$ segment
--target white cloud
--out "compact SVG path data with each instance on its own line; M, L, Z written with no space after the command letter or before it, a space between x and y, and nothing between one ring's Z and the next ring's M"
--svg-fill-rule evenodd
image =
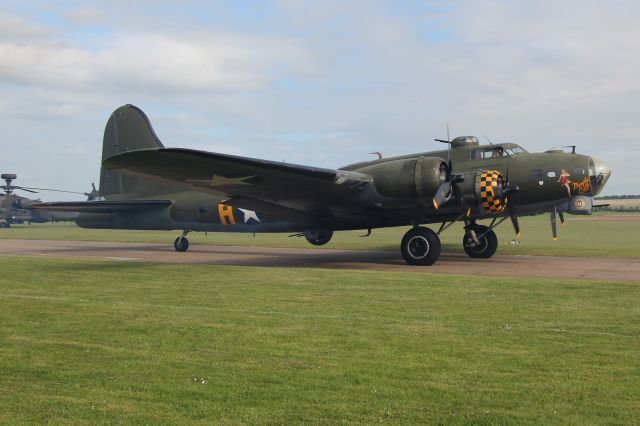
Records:
M48 28L40 24L28 20L22 19L14 15L0 12L0 40L14 40L23 41L46 36L51 33Z
M445 136L444 124L449 121L455 134L489 135L493 140L518 142L535 152L553 145L578 144L580 150L611 161L615 171L608 187L617 192L633 192L628 155L636 144L640 64L640 7L634 2L513 2L488 0L455 2L415 11L413 3L374 1L304 3L286 1L263 4L266 18L217 3L158 3L120 2L68 8L61 20L27 19L0 13L0 130L11 139L23 142L33 150L35 141L47 140L51 147L90 146L78 173L93 174L97 168L101 132L109 113L119 105L132 102L147 111L159 135L167 145L208 147L256 156L291 161L302 154L307 163L328 168L369 157L367 153L376 150L392 155L439 148L431 139ZM290 140L276 151L280 135L341 135L345 137ZM72 168L71 159L61 158L61 168Z
M66 19L74 23L84 25L98 24L103 23L106 17L106 14L104 10L94 6L90 5L84 5L77 8L71 9L65 12L64 15Z

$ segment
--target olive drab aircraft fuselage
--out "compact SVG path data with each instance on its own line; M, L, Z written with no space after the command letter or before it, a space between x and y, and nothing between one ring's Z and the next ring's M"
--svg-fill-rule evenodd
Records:
M304 236L312 245L326 244L337 230L364 230L405 225L413 225L401 241L401 252L407 263L414 265L432 265L440 255L440 233L459 221L464 227L463 247L471 258L490 258L496 251L498 239L492 229L507 218L519 234L518 216L549 213L554 239L556 215L563 221L563 213L592 214L594 197L601 191L610 175L610 168L601 160L575 153L575 149L554 149L541 153L530 153L514 143L480 145L476 137L459 137L445 143L446 149L358 163L333 170L180 148L165 148L156 135L146 115L133 105L125 105L112 113L105 128L99 194L97 201L40 204L39 209L78 212L76 224L89 228L165 230L182 230L174 244L176 251L188 250L187 233L194 231L219 232L286 232ZM438 233L421 225L440 224ZM479 220L488 220L487 225L479 225Z

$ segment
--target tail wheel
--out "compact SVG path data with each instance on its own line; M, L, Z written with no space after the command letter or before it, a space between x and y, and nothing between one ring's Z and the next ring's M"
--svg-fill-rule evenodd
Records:
M404 259L410 265L430 266L438 260L441 252L441 245L440 240L437 234L429 228L415 227L408 231L404 236L401 243L401 252Z
M475 243L470 233L466 231L463 240L463 247L468 256L472 258L487 259L492 257L495 253L497 249L498 243L497 237L494 231L485 226L476 226L473 231L476 233L478 242Z
M178 237L174 242L174 247L176 251L181 252L185 252L188 250L189 246L189 242L187 238L185 237Z
M329 230L321 229L309 229L304 231L304 235L308 242L314 245L319 246L326 244L330 241L333 235L333 231Z

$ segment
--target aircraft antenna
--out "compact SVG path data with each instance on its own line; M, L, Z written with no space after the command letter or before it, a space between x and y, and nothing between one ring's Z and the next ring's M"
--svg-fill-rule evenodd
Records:
M494 144L492 140L485 134L483 136L489 141L492 146Z

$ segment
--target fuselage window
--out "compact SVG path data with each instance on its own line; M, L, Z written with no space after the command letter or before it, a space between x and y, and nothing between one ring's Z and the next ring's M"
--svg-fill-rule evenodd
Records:
M555 170L548 170L547 175L550 178L556 178L558 176L558 172Z

